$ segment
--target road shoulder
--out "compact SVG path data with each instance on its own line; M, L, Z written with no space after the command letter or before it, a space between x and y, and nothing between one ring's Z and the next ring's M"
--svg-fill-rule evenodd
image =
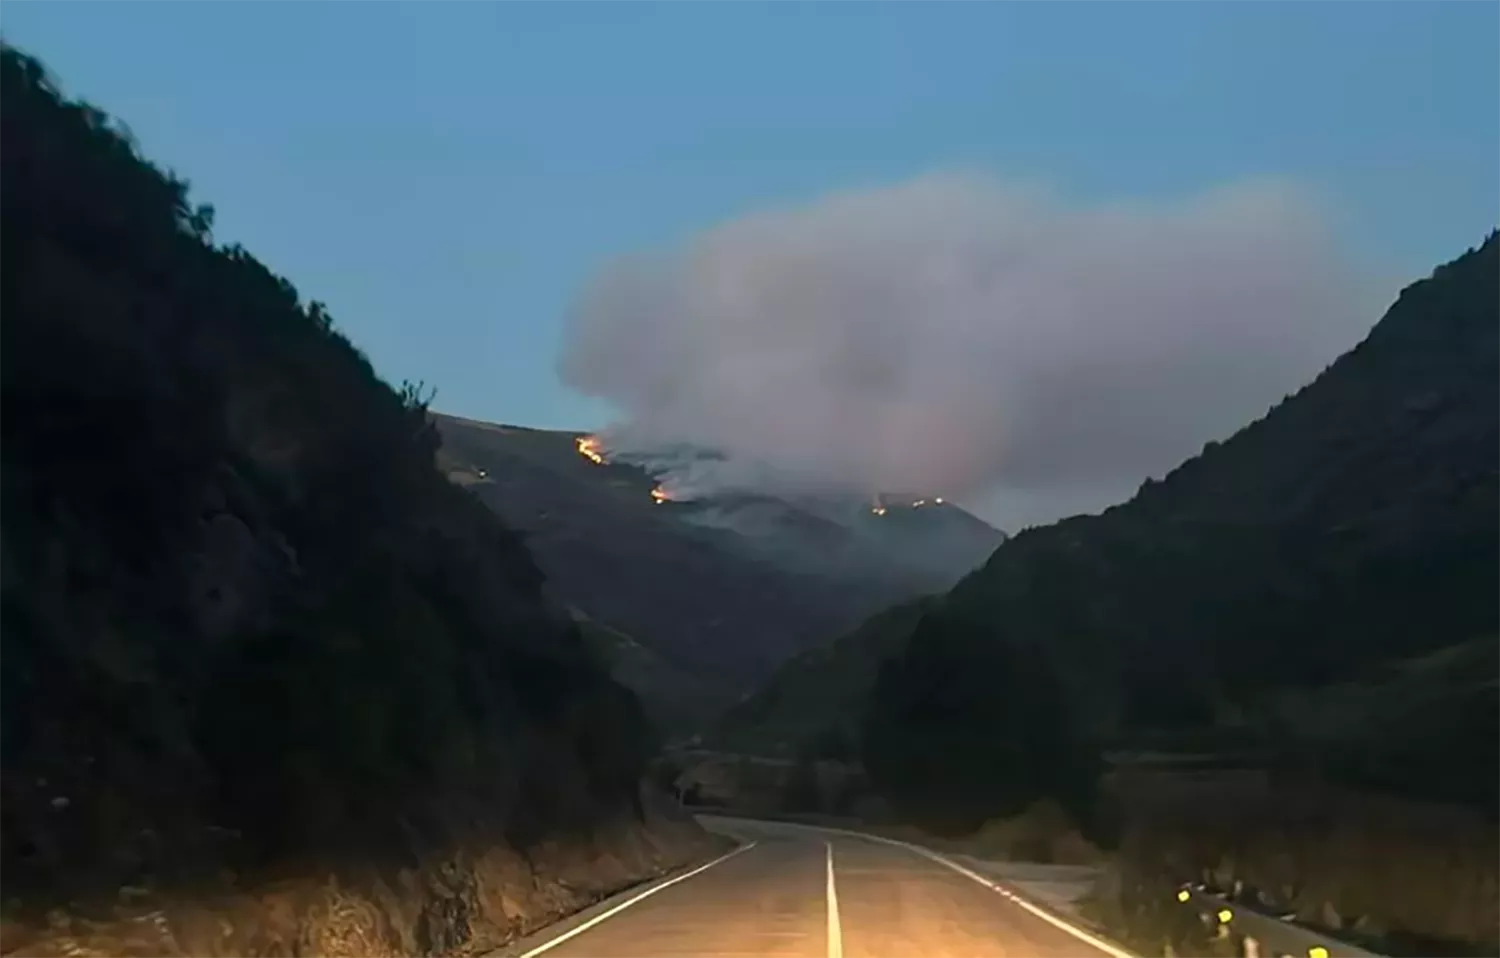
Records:
M498 949L485 953L484 958L522 958L526 956L539 956L582 930L589 928L668 887L689 879L750 849L755 842L737 840L735 846L704 861L691 862L648 880L629 886L603 898L588 906L512 941Z

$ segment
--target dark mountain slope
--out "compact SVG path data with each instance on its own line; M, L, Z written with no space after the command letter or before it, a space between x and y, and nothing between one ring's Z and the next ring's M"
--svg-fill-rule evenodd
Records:
M703 719L720 709L727 690L710 676L702 676L675 665L628 635L594 621L578 610L573 610L573 616L583 637L593 652L610 665L612 675L622 684L636 693L656 729L666 735L678 734L685 730L696 728Z
M704 738L705 746L745 754L788 757L812 754L831 759L852 759L857 751L859 717L880 668L889 657L899 652L922 614L935 605L932 599L918 599L885 610L836 640L801 653L781 665L765 683L718 719Z
M321 309L239 247L216 248L208 236L212 210L191 205L185 184L145 162L116 124L94 108L64 100L36 62L5 46L0 64L0 316L3 464L0 860L6 884L2 950L42 954L423 954L487 948L600 890L697 854L692 826L664 824L638 785L652 742L634 697L611 680L569 623L542 600L542 576L515 534L433 467L438 438L416 389L391 390ZM668 841L649 853L640 841L648 821ZM561 869L609 855L604 864L558 880Z
M1499 467L1500 241L1494 234L1481 246L1406 289L1366 340L1265 417L1099 516L1076 518L1014 536L917 624L903 652L886 663L870 704L868 754L889 788L937 798L947 787L978 792L968 812L984 815L1026 799L1026 790L1059 788L1076 779L1063 755L1080 734L1116 734L1132 728L1204 724L1256 706L1269 691L1360 676L1381 663L1496 634L1500 556ZM1493 786L1495 755L1453 756L1448 767L1480 767ZM982 745L1007 742L1017 755ZM996 761L997 780L980 773Z
M448 457L488 475L470 489L524 536L547 575L555 597L699 675L713 676L725 693L761 678L777 661L806 644L859 620L878 598L825 595L797 577L723 547L712 532L681 523L668 514L675 506L656 504L649 495L656 483L644 472L630 465L596 465L576 453L575 434L480 423L438 416Z
M777 664L800 651L826 642L886 605L949 585L983 559L1003 535L952 504L893 507L877 517L868 502L796 500L768 495L724 494L683 501L655 502L656 481L646 467L612 460L600 465L578 453L578 435L437 416L445 439L444 458L450 471L527 538L557 597L715 690L720 708L766 677Z

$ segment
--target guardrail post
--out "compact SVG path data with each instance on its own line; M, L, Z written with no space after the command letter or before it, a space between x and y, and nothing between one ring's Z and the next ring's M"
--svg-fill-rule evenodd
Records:
M1244 958L1260 958L1260 948L1257 940L1247 936L1243 942L1243 946Z

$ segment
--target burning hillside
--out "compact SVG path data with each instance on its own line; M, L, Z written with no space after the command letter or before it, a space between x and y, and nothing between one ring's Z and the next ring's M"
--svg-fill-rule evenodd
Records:
M881 607L947 587L986 558L1004 536L956 505L934 508L937 498L906 492L884 493L811 485L794 476L729 461L706 447L648 442L626 430L559 433L438 416L449 474L488 472L489 480L472 488L528 540L557 599L650 648L732 699L744 690L734 683L764 676L781 658L847 630ZM869 515L872 503L890 514L878 521Z
M894 510L912 510L944 505L946 500L942 497L918 498L907 496L877 495L870 507L870 512L876 516L883 516Z
M575 436L575 448L580 455L597 465L608 465L610 461L605 458L602 443L599 437L592 435ZM658 483L651 489L649 494L654 504L658 505L677 500L676 496L667 490L662 484Z
M600 443L596 436L578 436L575 441L578 452L593 463L602 465L606 463L602 453Z
M850 489L809 482L807 478L764 467L747 469L745 462L730 463L715 450L681 444L657 445L627 430L598 434L576 435L573 440L577 453L595 464L632 467L641 471L654 483L648 494L655 505L675 502L695 507L683 511L683 519L697 524L733 530L759 539L766 524L766 509L783 514L770 522L777 527L826 521L845 525L861 513L881 517L918 511L932 512L948 504L943 497L907 492L885 492L866 497ZM939 523L929 535L936 539L944 539L951 524L935 516ZM987 543L994 532L971 518ZM947 508L950 520L966 514L956 506Z

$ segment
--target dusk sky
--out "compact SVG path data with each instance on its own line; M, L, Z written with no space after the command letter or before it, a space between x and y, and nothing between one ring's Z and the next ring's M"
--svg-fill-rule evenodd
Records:
M1141 254L1127 265L1169 276L1194 248L1260 258L1249 275L1278 289L1297 328L1329 322L1305 340L1313 373L1361 335L1397 288L1478 243L1500 218L1500 5L1493 3L900 4L72 3L10 1L0 21L7 38L54 69L65 88L127 121L148 156L190 178L196 198L217 207L217 239L240 242L329 310L387 378L435 384L438 408L467 416L550 427L595 428L665 388L663 377L626 383L599 371L612 336L663 334L717 323L696 263L708 263L739 290L750 261L760 282L784 282L764 256L814 228L826 243L797 264L835 264L841 275L886 279L919 249L941 248L984 264L1016 243L1006 228L1046 239L1022 249L1043 267L1016 296L978 295L939 307L898 279L877 291L971 329L976 309L1012 310L1075 286L1072 270L1123 277L1127 264L1105 250L1070 253L1102 230ZM1079 495L1018 506L1006 515L1030 521L1096 503L1276 398L1304 369L1273 355L1263 386L1247 385L1177 437L1147 435L1110 470L1046 443L1052 425L994 421L965 405L960 422L1023 434L1026 464L999 470L983 455L929 478L954 484L1078 482ZM1043 403L1054 410L1093 408L1043 387L963 394L953 403ZM1244 281L1176 296L1145 288L1150 315L1240 298ZM765 455L757 424L725 413L687 421L673 412L674 427L743 429L745 450ZM669 267L619 267L621 255L705 248L714 251ZM1095 311L1136 289L1137 282L1098 280L1082 299ZM908 425L925 437L950 407L925 398ZM815 311L854 294L815 288L786 308ZM1072 354L1059 343L1029 352L1065 374ZM1348 267L1348 290L1329 290L1320 278L1325 263ZM761 295L736 323L776 321ZM1284 236L1310 259L1270 263ZM1047 198L1020 208L1003 197L1034 188ZM863 467L921 482L875 455ZM971 341L954 332L945 349L972 356ZM569 347L570 328L606 334ZM1134 436L1128 409L1112 435ZM1137 412L1159 417L1171 396ZM826 397L833 417L850 399ZM685 389L677 405L706 401Z

